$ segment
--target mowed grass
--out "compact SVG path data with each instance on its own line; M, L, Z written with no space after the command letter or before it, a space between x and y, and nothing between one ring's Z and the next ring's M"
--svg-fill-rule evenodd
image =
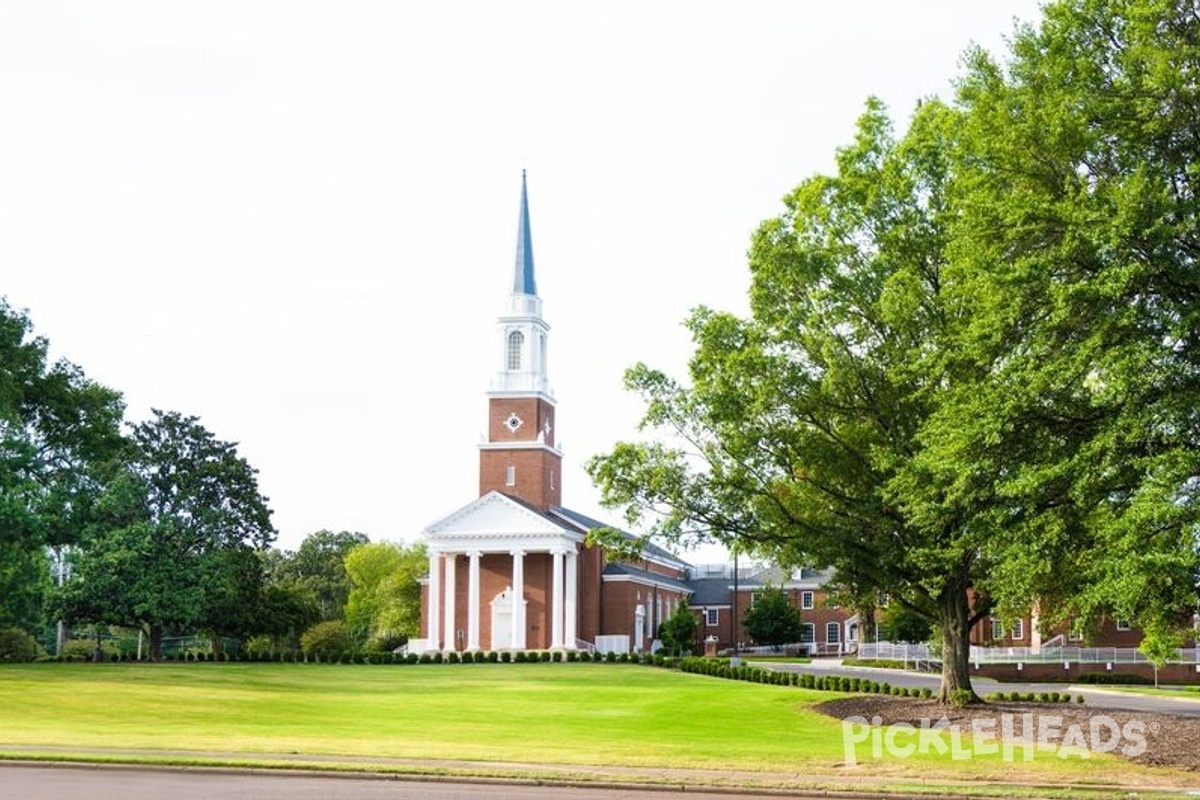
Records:
M417 666L217 664L109 665L72 664L0 665L0 747L138 749L252 756L290 753L357 758L423 759L751 771L780 773L861 775L865 777L1080 781L1127 780L1166 776L1104 754L1084 760L1039 753L1033 763L1006 763L997 756L978 756L966 761L932 753L874 760L869 743L858 746L858 767L846 767L841 722L818 713L813 705L840 695L794 688L732 681L650 667L627 665L550 663L525 665L421 665Z
M60 665L0 666L0 744L138 748L247 753L312 753L382 757L595 764L712 766L731 764L747 768L775 768L799 759L841 759L840 723L805 707L830 695L720 680L647 667L593 664L364 666L225 664L153 665Z

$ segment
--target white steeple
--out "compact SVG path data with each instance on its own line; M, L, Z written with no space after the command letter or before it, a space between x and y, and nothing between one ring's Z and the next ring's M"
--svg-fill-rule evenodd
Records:
M508 313L498 319L499 341L499 368L492 382L489 395L540 395L552 401L552 394L547 375L547 335L550 328L542 317L542 301L536 290L526 179L523 170L516 256Z

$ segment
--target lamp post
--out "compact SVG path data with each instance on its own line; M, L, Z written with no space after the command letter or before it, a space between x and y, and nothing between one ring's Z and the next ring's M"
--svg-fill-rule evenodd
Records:
M740 666L741 662L740 655L740 645L738 633L739 618L738 614L739 606L738 602L739 582L738 552L735 544L733 548L733 583L732 616L731 624L733 643L733 655L731 659L731 666Z

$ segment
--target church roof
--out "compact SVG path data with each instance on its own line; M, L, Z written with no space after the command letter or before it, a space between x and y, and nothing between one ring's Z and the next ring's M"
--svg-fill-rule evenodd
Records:
M518 237L514 270L513 293L533 296L537 295L534 267L532 241L525 173L523 169L522 174L522 180Z
M690 583L658 573L653 572L621 563L609 563L603 570L602 575L611 578L620 576L630 578L642 583L654 584L681 592L692 592Z
M616 528L608 524L572 510L560 507L550 508L550 513L569 521L584 532L594 529L605 527ZM644 541L642 549L642 553L646 558L664 563L670 566L684 569L688 569L691 565L665 549L648 541ZM637 537L622 530L622 535L631 540Z
M689 600L689 606L727 606L732 604L732 580L728 577L717 577L715 578L694 578L688 581L688 585L693 592Z

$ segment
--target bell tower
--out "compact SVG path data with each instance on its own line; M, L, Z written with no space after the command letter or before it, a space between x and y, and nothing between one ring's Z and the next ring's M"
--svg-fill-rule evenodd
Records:
M523 170L515 263L507 312L497 319L497 369L488 392L488 439L480 445L480 495L495 490L515 497L540 509L561 505L561 453L555 446L555 403L547 376L547 339L549 327L542 316L542 302L536 288L526 176Z

